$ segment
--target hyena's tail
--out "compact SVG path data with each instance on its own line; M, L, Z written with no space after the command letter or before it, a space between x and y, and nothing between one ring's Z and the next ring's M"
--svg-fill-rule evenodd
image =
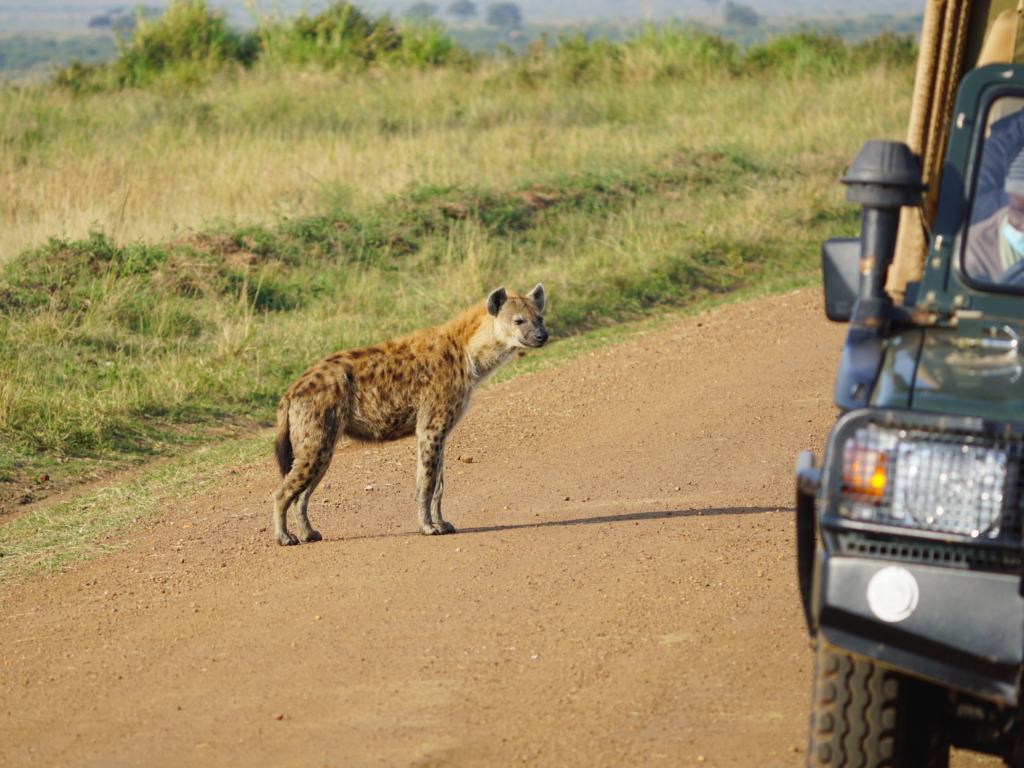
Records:
M293 464L293 449L290 437L289 414L289 402L285 397L279 404L277 412L277 429L275 445L275 453L282 478L288 474Z

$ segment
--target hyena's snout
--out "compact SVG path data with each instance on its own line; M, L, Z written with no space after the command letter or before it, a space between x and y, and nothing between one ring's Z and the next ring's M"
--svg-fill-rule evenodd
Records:
M543 346L547 342L549 335L543 327L541 327L533 330L531 340L535 343L537 347Z

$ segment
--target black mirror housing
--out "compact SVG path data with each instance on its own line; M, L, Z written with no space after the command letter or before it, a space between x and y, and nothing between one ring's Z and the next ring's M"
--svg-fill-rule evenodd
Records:
M860 238L835 238L825 242L822 247L822 260L826 316L834 322L850 322L859 292L860 274L861 242Z

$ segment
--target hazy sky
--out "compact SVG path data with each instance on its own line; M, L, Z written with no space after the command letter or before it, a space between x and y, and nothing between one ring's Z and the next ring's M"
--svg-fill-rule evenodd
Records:
M526 20L534 22L569 22L587 20L630 18L634 19L676 17L683 18L711 18L721 16L724 0L517 0ZM88 20L93 16L116 9L128 9L140 5L165 6L168 0L0 0L0 32L49 31L77 32L86 30ZM762 16L810 16L817 15L923 12L925 0L859 0L852 14L849 0L732 0L755 9ZM286 16L304 8L316 10L325 6L330 0L255 0L256 5L270 12L278 6ZM401 15L415 0L355 0L355 4L368 11L377 13L386 11ZM226 7L234 24L246 25L251 18L243 0L207 0L212 7ZM442 19L447 18L443 12L453 0L427 0L440 9ZM475 0L481 16L492 0Z

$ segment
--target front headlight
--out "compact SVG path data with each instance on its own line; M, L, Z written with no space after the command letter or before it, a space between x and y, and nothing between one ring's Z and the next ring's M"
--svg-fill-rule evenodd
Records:
M858 429L843 443L842 493L839 508L840 515L849 519L964 536L995 538L999 536L1008 471L1007 451L968 437L921 433L910 434L906 431L869 424Z

